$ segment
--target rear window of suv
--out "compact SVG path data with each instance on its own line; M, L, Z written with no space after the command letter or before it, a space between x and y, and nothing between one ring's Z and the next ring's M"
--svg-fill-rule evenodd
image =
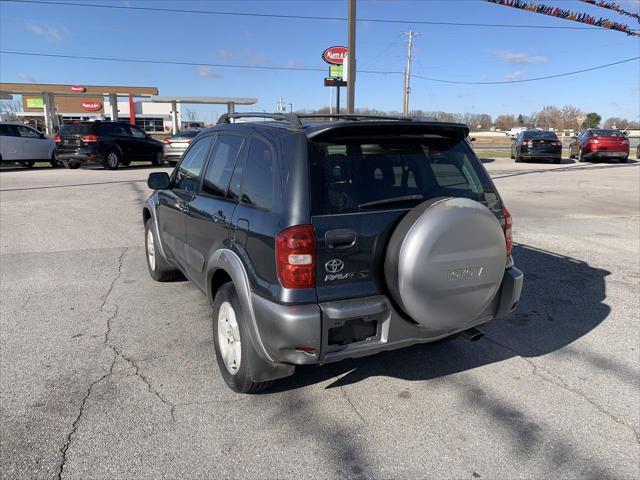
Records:
M95 124L77 123L79 124L66 124L62 125L58 131L58 134L63 135L81 135L93 133L94 131Z
M533 131L529 132L524 132L523 136L523 140L534 139L559 140L556 133L551 131Z
M427 199L443 196L463 197L482 202L497 201L497 195L491 181L466 142L447 138L434 138L402 141L358 141L346 143L327 143L311 142L310 151L312 214L319 215L349 213L389 208L410 208Z

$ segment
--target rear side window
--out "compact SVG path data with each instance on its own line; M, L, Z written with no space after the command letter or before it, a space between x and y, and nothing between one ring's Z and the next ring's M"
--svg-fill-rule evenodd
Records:
M112 123L104 123L99 125L98 130L98 135L110 136L127 137L131 136L128 126L122 124Z
M40 133L28 127L24 126L18 126L17 129L21 137L32 138L40 138Z
M220 135L214 151L207 167L202 189L203 193L211 195L223 197L226 195L227 189L237 157L244 139L242 137L234 135Z
M196 192L199 184L205 162L214 139L214 136L207 136L194 142L184 156L176 172L174 183L176 188L180 190L184 190L190 192Z
M95 124L65 124L59 129L58 134L63 135L76 135L93 134L95 130L94 131Z
M434 138L432 139L384 142L378 143L372 141L337 144L312 142L310 146L312 214L316 215L349 213L386 208L410 208L427 199L443 196L466 197L481 202L496 201L497 196L491 182L466 142L455 139Z
M274 176L273 155L269 145L259 139L253 138L250 145L247 157L242 184L241 202L250 205L267 210L272 209L274 182Z
M146 137L146 133L139 129L135 127L131 126L126 127L130 130L133 137L138 138L145 139Z
M19 136L19 135L15 126L11 125L0 125L0 136Z

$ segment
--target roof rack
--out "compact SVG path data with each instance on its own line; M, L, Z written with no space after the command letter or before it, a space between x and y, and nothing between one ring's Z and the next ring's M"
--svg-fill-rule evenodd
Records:
M354 121L363 120L386 120L411 121L415 119L410 117L392 116L360 115L358 114L307 114L285 113L273 113L250 112L246 113L225 113L219 117L217 124L221 124L230 123L230 119L247 118L262 118L289 122L292 128L298 129L303 128L302 119L311 119L315 118L324 119L338 119Z
M247 118L262 118L289 122L292 127L297 129L303 127L302 123L298 115L291 113L273 113L273 114L258 112L249 112L247 113L226 113L220 116L217 122L219 124L231 123L230 119Z

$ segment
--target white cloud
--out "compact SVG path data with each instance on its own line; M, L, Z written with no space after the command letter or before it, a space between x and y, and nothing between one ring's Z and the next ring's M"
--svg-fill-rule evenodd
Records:
M210 68L206 66L197 66L196 68L196 72L198 76L202 77L213 78L221 78L221 75L214 71Z
M67 27L62 27L61 29L51 26L47 26L36 23L30 22L26 22L25 27L27 30L35 35L45 39L48 43L60 43L63 39L63 35L69 36L70 32Z
M28 83L38 83L37 80L32 77L28 74L24 72L18 72L18 77L22 80Z
M496 57L505 62L516 65L523 65L536 64L547 63L548 60L547 57L539 55L531 55L526 53L505 51L498 52L492 52Z
M288 60L286 66L290 68L302 68L306 67L306 64L302 62L292 58L291 58L289 59Z
M253 51L249 49L244 49L243 52L246 58L251 61L255 63L268 63L268 59L267 55L261 52Z
M513 81L523 79L525 75L524 72L520 71L514 71L513 73L509 74L504 77L506 81Z
M217 57L224 60L230 60L233 56L232 52L228 50L222 48L218 48L215 53L216 57Z

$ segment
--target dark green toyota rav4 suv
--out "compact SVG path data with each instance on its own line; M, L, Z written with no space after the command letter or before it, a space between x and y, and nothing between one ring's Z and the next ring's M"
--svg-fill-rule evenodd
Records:
M183 274L203 291L213 304L214 345L219 368L227 384L237 392L252 393L294 372L295 365L327 363L461 334L473 340L483 335L476 327L511 312L519 301L524 276L512 263L511 217L483 167L467 143L467 125L388 117L338 116L309 118L292 114L224 114L215 127L202 131L189 147L171 176L164 172L152 173L147 184L155 191L143 207L148 268L154 280L165 281ZM265 122L231 123L237 117L262 117Z

